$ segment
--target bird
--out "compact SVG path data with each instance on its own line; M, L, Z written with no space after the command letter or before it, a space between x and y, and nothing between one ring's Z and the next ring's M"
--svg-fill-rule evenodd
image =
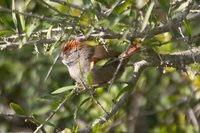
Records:
M70 75L78 84L82 84L87 85L88 83L88 76L90 72L92 76L92 85L96 86L100 86L109 82L112 78L113 77L116 70L117 69L121 59L123 58L121 65L118 72L116 76L117 78L120 77L125 69L126 65L128 62L131 56L135 54L141 48L141 44L136 42L136 46L131 47L125 52L119 53L121 52L111 51L107 50L104 46L100 45L94 46L89 45L87 42L81 42L77 40L71 40L66 43L65 43L61 49L61 51L60 56L63 64L67 66ZM102 60L106 61L103 65L99 65Z

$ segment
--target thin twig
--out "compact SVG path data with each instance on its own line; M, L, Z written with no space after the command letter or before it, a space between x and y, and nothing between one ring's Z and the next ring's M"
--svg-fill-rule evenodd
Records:
M7 117L16 118L16 117L25 119L25 122L29 121L30 122L36 125L40 125L39 124L38 122L34 120L32 116L27 116L15 114L5 113L1 113L0 111L0 117Z
M108 114L108 113L101 103L98 101L99 100L95 98L93 94L92 88L88 88L87 85L86 86L83 82L82 84L85 90L87 90L87 92L89 92L90 97L91 95L92 100L94 100L97 105L107 114Z
M106 114L103 116L95 120L91 125L86 128L79 131L79 133L90 133L95 125L98 124L102 124L108 121L119 109L127 100L131 94L131 91L127 92L125 92L115 103L112 107L108 114ZM140 74L143 70L144 69L149 65L147 64L149 63L141 61L143 62L139 63L136 63L137 67L139 69L135 69L134 71L134 75L130 82L133 86L134 89L134 85L135 86Z
M52 111L52 113L47 117L45 121L47 122L48 121L59 111L57 110L61 110L60 109L68 99L68 97L65 97L62 102L58 105L56 109ZM34 132L35 133L37 133L44 125L45 124L40 124L36 129Z
M36 44L34 45L45 44L50 44L56 42L56 40L54 39L45 39L41 40L34 40L23 43L22 46L32 45ZM13 47L11 48L15 47L19 47L20 45L20 43L15 43L9 42L5 44L1 44L0 46L0 50L3 50L9 47Z
M173 19L167 23L162 26L157 27L152 30L145 31L141 33L134 32L136 33L132 34L128 34L126 38L126 39L131 40L134 38L141 37L147 36L145 37L150 38L158 34L160 34L166 32L171 28L169 27L175 27L183 25L182 19L185 14L182 15L182 17L177 18ZM86 39L84 35L77 35L76 39L81 41L92 40L97 37L99 37L105 39L120 39L123 35L124 34L116 33L109 33L101 31L99 32L95 32L93 33L87 38ZM187 17L188 22L195 21L199 20L200 16L200 13L195 13L194 15ZM0 46L0 50L1 49L7 48L7 45L12 47L12 44L5 44L2 46ZM12 35L9 37L14 39L20 36L18 35ZM19 43L13 43L14 46L19 45ZM55 28L55 32L60 30L58 29L60 28L56 29ZM74 27L69 27L69 29L72 29ZM44 32L47 32L49 30L44 30ZM57 40L55 40L51 43L53 43ZM196 38L196 41L192 41L195 42L198 40ZM1 11L1 7L0 5L0 9ZM21 35L24 36L24 34ZM37 44L42 44L40 43L39 43ZM45 41L44 43L46 43ZM27 44L29 44L28 42Z
M46 7L58 13L58 14L67 15L65 14L62 12L61 12L54 7L47 3L43 0L37 0L37 2L44 4Z

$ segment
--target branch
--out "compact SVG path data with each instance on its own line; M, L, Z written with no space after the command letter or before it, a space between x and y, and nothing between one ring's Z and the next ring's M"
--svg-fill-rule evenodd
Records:
M115 103L112 107L110 111L108 113L101 117L95 120L91 125L86 128L79 131L79 133L88 133L92 132L93 127L97 124L101 124L100 125L108 121L119 109L128 99L131 94L131 91L124 93ZM144 61L139 61L141 62L135 63L135 67L138 69L135 69L132 79L131 78L130 82L133 86L133 89L139 77L139 76L144 69L148 66L148 62Z
M183 17L180 17L172 20L162 26L154 28L154 29L149 31L145 31L141 33L136 33L132 35L128 34L126 38L129 40L131 40L138 37L144 37L146 36L148 38L155 36L155 35L163 33L168 31L172 26L172 28L174 27L183 25L183 24L182 20L179 19ZM81 41L92 40L97 37L99 37L105 39L119 39L123 37L123 34L117 33L110 33L102 31L95 31L87 38L86 39L84 35L77 35L76 39ZM199 20L200 16L200 13L197 13L191 16L192 17L187 17L187 18L189 22L194 21L195 21ZM16 47L18 44L18 46L21 44L17 43L13 43L11 44L7 47L8 44L4 44L2 45L4 46L0 46L0 49L4 48L2 49L8 48L12 47L12 44ZM7 38L15 39L22 36L24 36L27 34L22 34L20 35L13 35ZM60 31L60 28L55 28L55 32ZM69 26L71 27L67 27L66 29L72 29L73 27ZM44 32L45 33L49 31L47 30L43 30L42 33ZM32 42L28 42L23 45L25 45L31 43L32 45ZM39 31L34 34L36 34L40 33L40 31ZM50 42L43 41L45 42L43 43L50 43ZM51 42L52 43L53 43L57 40L55 40ZM192 42L194 43L195 42L198 40L196 39L197 40ZM36 45L38 44L42 44L40 43L36 43ZM197 36L194 36L195 39ZM1 7L0 5L0 9L1 11ZM67 38L66 36L64 39ZM39 41L38 39L36 42ZM52 31L54 31L53 29Z
M13 48L18 47L22 45L23 46L33 45L36 44L34 45L45 44L50 44L56 42L56 40L54 39L45 39L41 40L34 40L26 42L21 44L22 43L14 43L8 42L5 44L0 45L0 50L3 50L7 48Z
M58 105L56 109L52 111L52 113L47 117L45 121L47 122L48 121L57 113L64 104L68 99L68 97L65 97L62 102ZM35 133L36 133L41 129L43 128L44 124L40 124L36 129L34 132ZM71 94L74 93L73 91Z
M164 66L169 67L182 68L186 65L192 64L195 63L200 63L200 48L194 48L189 50L178 52L177 52L170 54L161 54L152 56L147 59L147 61L151 63L152 66ZM194 58L195 60L197 62L194 62Z
M174 28L179 27L183 25L183 20L187 15L189 12L189 11L193 4L194 3L190 1L186 10L182 12L179 16L173 19L162 26L157 27L152 30L144 31L140 33L136 33L132 34L132 33L127 34L126 39L130 40L134 40L135 38L142 37L150 38L155 36L155 35L163 33L168 31L172 28ZM76 39L80 41L93 40L97 37L99 37L105 39L118 39L123 38L124 34L122 33L107 32L105 29L100 30L94 29L94 30L90 36L86 38L83 34L80 34L76 36ZM0 6L0 11L2 10L13 13L12 12L18 13L22 15L35 17L41 19L42 19L47 17L31 14L33 13L23 13L16 10L11 10ZM186 18L189 22L199 20L200 16L200 13L197 13L193 15ZM80 7L76 5L70 4L72 3L67 3L61 0L51 0L51 1L60 3L64 3L69 6L74 8L79 9ZM17 39L18 38L26 35L27 34L22 34L20 35L13 35L7 38ZM0 46L0 49L3 49L8 48L7 45L10 47L13 45L9 44L7 44L7 43L2 46ZM73 27L69 26L71 27L64 28L67 29L73 29ZM19 45L21 44L14 43L14 45L12 46ZM36 34L40 32L41 31L33 33L34 34ZM44 30L42 31L46 32L49 30ZM29 42L28 42L24 45L29 44ZM58 21L60 20L56 19L54 20ZM68 37L66 36L64 39L65 39ZM38 44L42 44L40 43L35 43ZM45 40L44 43L46 43ZM31 41L30 43L32 43ZM60 31L60 28L59 29ZM55 43L55 40L54 41Z
M16 34L9 36L4 36L1 38L5 38L7 40L16 40L18 38L25 37L28 35L25 33L21 34ZM37 36L43 34L47 34L48 31L49 33L49 29L46 29L38 31L32 33L31 36L35 37L39 37ZM60 27L56 27L58 28L52 28L51 31L53 35L56 34L56 36L59 32L63 32L63 29ZM65 30L71 30L74 28L71 26L67 26L69 27L65 27Z

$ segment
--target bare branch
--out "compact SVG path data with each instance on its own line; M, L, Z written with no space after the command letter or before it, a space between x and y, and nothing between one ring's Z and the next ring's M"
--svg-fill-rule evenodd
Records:
M124 93L115 103L112 107L110 111L108 113L101 117L95 120L91 125L86 128L79 131L79 133L87 133L92 132L93 127L97 124L102 124L108 121L119 109L128 99L131 94L131 91ZM145 61L142 61L137 63L134 65L138 68L134 71L134 75L130 82L133 86L134 89L134 85L135 86L140 74L148 65L149 64Z
M23 43L22 46L34 45L45 44L50 44L56 42L56 40L54 39L45 39L41 40L34 40ZM3 50L7 48L13 48L18 47L22 44L18 43L13 43L9 42L5 44L1 44L0 46L0 50Z
M68 99L68 97L65 97L62 101L57 107L55 110L53 110L51 114L47 117L45 121L49 121L60 109ZM34 132L35 133L37 133L44 125L45 124L40 124ZM72 93L74 93L73 91Z
M170 54L160 54L159 57L154 55L155 56L152 56L148 59L146 60L149 62L154 66L159 66L159 65L163 66L179 68L182 68L182 62L184 65L188 65L194 63L194 60L193 59L194 57L196 62L200 62L200 49L196 48L194 48L189 50L178 52L177 52ZM190 52L193 51L193 53ZM159 59L161 58L162 60Z

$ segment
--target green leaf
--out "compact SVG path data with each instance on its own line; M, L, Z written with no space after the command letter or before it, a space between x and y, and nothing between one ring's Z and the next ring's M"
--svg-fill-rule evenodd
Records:
M90 71L87 77L88 86L91 87L92 87L93 80L92 77L92 72Z
M17 25L18 25L16 13L12 12L12 17L14 24L17 30ZM12 10L16 10L15 5L15 0L12 0Z
M106 62L107 64L109 60L110 61L109 57L108 59L102 59L95 63L95 67L100 68L106 64Z
M73 90L69 93L68 93L66 97L67 99L67 104L71 104L71 102L70 102L73 95L74 97L74 90L76 89Z
M63 93L67 91L69 91L77 87L74 85L71 86L68 86L62 87L52 92L51 94L58 94Z
M183 22L186 29L187 35L188 33L189 38L191 38L192 34L191 28L189 23L187 19L185 17L183 21Z
M115 11L119 12L117 13L120 14L129 8L131 8L131 7L134 2L134 0L128 0L124 1L124 3L120 4L117 6L116 5Z
M78 133L79 126L77 125L74 131L74 133Z
M85 35L85 38L88 38L94 30L94 29L93 25L91 28L90 26L90 30L89 28Z
M67 128L66 128L61 132L64 133L72 133L71 129Z
M61 38L63 37L60 37L53 45L52 43L52 47L51 45L49 52L48 50L49 55L52 55L53 51L56 47L58 47L61 42Z
M19 17L21 25L22 31L26 30L25 29L25 19L24 15L19 15ZM24 12L23 5L24 4L20 4L19 9L20 12Z
M158 0L158 1L166 13L168 13L170 8L170 5L168 0Z
M93 127L92 133L97 133L99 131L100 123L96 123Z
M30 36L33 32L39 25L40 24L38 20L34 19L34 21L29 25L27 27L26 34L27 32L27 37L31 37Z
M115 18L115 19L110 22L110 27L108 28L114 28L112 27L116 25L120 23L118 22L123 19L125 17L129 15L130 15L131 10L129 9L123 12L123 13L116 17Z
M7 35L9 35L13 33L13 31L9 30L1 30L0 32L0 36Z
M127 85L127 86L122 89L121 89L116 98L117 99L124 93L130 90L133 86L131 85Z
M15 103L10 103L10 108L12 108L16 113L20 115L27 116L27 114L21 107L21 106Z
M25 3L25 7L28 8L28 5L33 1L31 0L26 0Z
M52 37L52 26L50 26L47 32L47 39L51 39Z
M6 29L8 29L12 31L14 35L15 32L13 28L9 22L9 20L8 20L4 17L0 16L0 24Z
M150 16L154 6L155 2L153 1L152 1L149 7L145 16L144 21L142 25L142 27L140 31L142 32L146 27L149 21Z
M32 115L34 120L41 124L46 125L52 126L53 127L57 127L55 125L49 122L42 119L41 118L39 115L34 114Z
M74 113L74 119L78 118L77 117L78 110L79 110L81 106L91 99L91 97L87 97L89 98L84 99L79 105L76 109Z

